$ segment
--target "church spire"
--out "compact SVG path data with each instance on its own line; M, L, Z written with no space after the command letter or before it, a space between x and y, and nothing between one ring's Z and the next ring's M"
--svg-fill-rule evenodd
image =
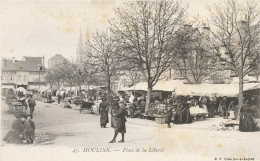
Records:
M76 51L76 61L79 62L82 58L83 53L84 55L84 47L82 37L82 33L80 28L80 33L79 38L78 47Z
M87 25L86 38L85 44L87 45L90 39L89 33L90 35L89 28Z
M78 49L82 48L83 46L82 33L80 28L80 33L78 45Z

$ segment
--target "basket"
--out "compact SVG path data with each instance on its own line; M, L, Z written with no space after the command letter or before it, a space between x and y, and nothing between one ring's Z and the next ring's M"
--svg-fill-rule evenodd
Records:
M161 115L157 114L156 116L155 114L155 122L161 124L165 124L166 119L166 115Z

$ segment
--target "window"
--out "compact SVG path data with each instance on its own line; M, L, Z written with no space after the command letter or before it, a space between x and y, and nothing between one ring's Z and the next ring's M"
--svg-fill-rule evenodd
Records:
M27 81L27 75L24 75L24 81Z
M18 81L21 81L21 75L18 75Z

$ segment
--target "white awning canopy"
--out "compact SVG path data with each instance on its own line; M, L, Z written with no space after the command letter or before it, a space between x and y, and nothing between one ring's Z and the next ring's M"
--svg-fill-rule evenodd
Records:
M238 83L224 84L198 84L194 85L188 84L183 84L183 80L172 80L168 81L160 81L153 87L153 91L162 91L175 92L176 95L181 95L202 96L220 96L237 97L239 93L239 85ZM131 87L125 90L129 91L147 91L147 82L141 82ZM244 92L245 91L250 89L259 87L259 83L245 83L243 87Z

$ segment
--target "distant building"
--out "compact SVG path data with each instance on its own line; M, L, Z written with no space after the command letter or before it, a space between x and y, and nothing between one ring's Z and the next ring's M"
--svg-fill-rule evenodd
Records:
M2 88L16 88L23 87L28 90L34 90L32 89L38 90L42 91L45 90L46 85L45 74L44 57L28 57L24 56L21 60L15 60L15 58L9 59L2 59L1 64L2 75L1 76L1 84Z
M55 55L48 60L48 67L49 69L54 68L58 65L63 63L67 61L69 61L60 54L57 54Z

